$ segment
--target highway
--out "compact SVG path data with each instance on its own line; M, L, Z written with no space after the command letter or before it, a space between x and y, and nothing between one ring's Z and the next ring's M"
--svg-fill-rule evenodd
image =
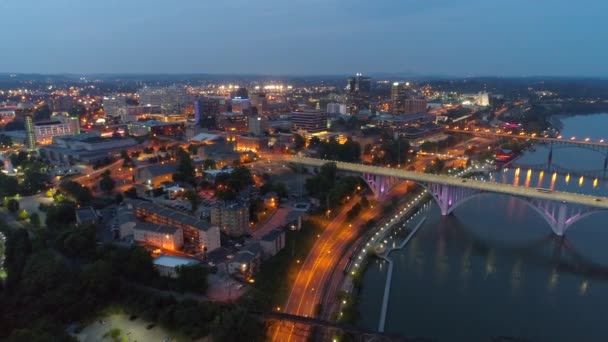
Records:
M341 265L343 253L358 237L362 225L372 218L376 217L382 211L382 206L377 204L363 211L351 225L347 223L346 213L360 200L358 195L343 206L338 214L326 227L304 261L293 285L282 312L294 315L308 317L318 317L318 304L322 302L325 297L325 290L335 292L339 285L338 281L332 277L333 272L343 272L337 265ZM305 327L297 327L293 325L289 327L281 327L271 332L272 341L306 341ZM393 195L403 195L407 190L406 182L395 187L391 193Z
M566 192L554 191L540 191L535 188L517 186L506 184L482 181L470 179L463 179L450 176L423 173L390 168L320 159L301 157L289 157L284 160L294 163L297 163L309 166L319 167L328 162L334 162L339 170L358 173L367 173L385 176L389 176L424 183L431 183L447 185L477 190L487 192L497 193L520 197L541 199L553 201L559 201L604 209L608 209L608 198Z

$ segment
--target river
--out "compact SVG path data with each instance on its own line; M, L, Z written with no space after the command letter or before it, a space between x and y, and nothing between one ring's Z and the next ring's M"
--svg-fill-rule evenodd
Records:
M473 199L459 207L449 217L442 217L434 204L428 209L426 221L415 236L403 250L391 253L394 266L385 332L409 336L425 337L441 341L491 341L502 335L528 341L604 341L608 339L608 324L603 324L608 314L608 241L608 213L598 213L582 219L569 228L563 240L556 238L547 224L536 212L518 199L489 194ZM539 187L553 188L560 190L608 196L608 185L606 181L573 177L542 175L536 171L510 169L493 176L496 181ZM358 326L377 330L387 268L385 262L373 259L365 272L360 297ZM608 114L564 117L562 136L588 137L597 140L608 137ZM596 152L575 148L562 148L553 151L553 162L573 169L602 169L604 156ZM535 151L527 152L519 162L540 163L547 160L548 150L543 146L536 146Z

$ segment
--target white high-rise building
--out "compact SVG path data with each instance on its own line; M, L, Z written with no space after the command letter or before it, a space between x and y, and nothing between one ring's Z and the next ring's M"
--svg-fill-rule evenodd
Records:
M479 92L477 98L476 104L479 106L489 106L489 93L487 92Z
M335 103L328 103L327 106L326 110L328 114L347 114L346 108L347 108L345 104Z
M268 130L268 121L265 117L259 116L255 117L249 117L248 122L248 126L249 132L257 136L261 136L264 132Z
M102 103L104 111L106 117L117 117L121 116L126 109L127 104L126 103L126 97L117 95L110 95L103 98Z
M179 112L189 103L188 96L184 87L176 85L173 85L166 88L158 87L149 87L147 86L139 90L140 105L145 106L160 106L162 111L165 113L174 113Z

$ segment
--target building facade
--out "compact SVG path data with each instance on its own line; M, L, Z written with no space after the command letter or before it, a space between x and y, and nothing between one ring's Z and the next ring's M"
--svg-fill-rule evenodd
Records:
M183 236L184 248L190 251L205 252L210 252L220 247L220 232L218 227L204 222L194 217L150 202L142 201L132 201L132 204L135 209L135 214L137 218L143 221L169 227L180 228L183 232Z
M210 209L210 221L212 225L219 226L221 230L230 236L239 237L248 233L249 221L249 204L242 202L221 202Z
M183 246L183 233L180 228L164 226L148 223L137 223L133 228L133 239L138 242L169 250L181 250Z
M249 132L253 134L253 135L260 136L264 134L264 133L268 131L268 121L266 117L258 116L254 116L256 117L249 117L248 120L248 128Z
M302 132L306 135L322 132L327 130L328 126L328 116L326 112L319 110L314 110L304 109L306 110L292 112L292 129L298 132Z
M371 79L362 75L361 73L357 73L354 77L347 78L346 92L348 112L351 114L356 114L360 110L365 109L369 109L370 107L371 83Z

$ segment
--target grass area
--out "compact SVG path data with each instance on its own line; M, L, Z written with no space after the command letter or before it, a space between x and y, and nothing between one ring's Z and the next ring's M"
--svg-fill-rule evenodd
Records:
M249 306L251 310L266 312L271 311L278 306L282 306L286 299L290 290L291 286L295 281L299 270L310 250L318 238L318 234L322 231L321 225L314 223L310 220L304 222L300 231L294 231L288 230L286 233L286 244L284 249L278 254L264 262L260 270L256 275L255 284L251 291L243 300L246 301L245 305Z

